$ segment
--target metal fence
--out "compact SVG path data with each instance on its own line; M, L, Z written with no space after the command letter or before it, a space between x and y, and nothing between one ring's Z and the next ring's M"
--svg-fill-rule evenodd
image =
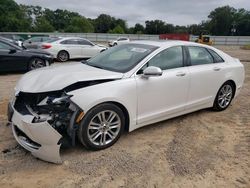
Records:
M212 41L213 41L213 44L218 45L243 45L250 44L250 36L210 36ZM194 40L198 38L198 36L191 35L190 37L190 41L196 41Z
M99 33L33 33L13 32L0 32L0 35L10 35L31 36L38 36L45 35L52 36L73 37L82 37L95 42L106 42L110 40L114 40L118 38L119 37L127 37L131 39L129 40L159 40L159 35L155 35L137 34L119 34ZM243 45L250 44L250 36L210 36L213 41L215 45ZM191 35L190 36L190 41L195 41L195 39L199 36Z

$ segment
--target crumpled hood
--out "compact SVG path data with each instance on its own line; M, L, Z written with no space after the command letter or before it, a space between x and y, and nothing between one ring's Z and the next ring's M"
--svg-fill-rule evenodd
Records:
M71 63L63 65L55 65L31 71L22 76L17 85L15 89L17 93L21 91L23 92L34 93L53 91L60 90L70 85L80 81L102 80L105 79L118 79L123 77L122 73L113 72L93 67L84 64L80 63Z

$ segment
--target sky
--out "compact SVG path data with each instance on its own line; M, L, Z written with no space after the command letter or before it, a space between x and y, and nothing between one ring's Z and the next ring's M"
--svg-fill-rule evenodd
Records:
M99 15L103 13L108 14L117 18L121 18L127 21L128 26L132 26L136 23L144 24L145 20L152 20L159 19L171 24L179 25L199 24L202 20L206 20L209 13L216 8L220 6L228 5L238 9L239 8L244 8L250 11L250 0L14 0L19 4L33 5L37 5L54 10L57 9L64 9L77 12L86 17L91 18L95 18Z

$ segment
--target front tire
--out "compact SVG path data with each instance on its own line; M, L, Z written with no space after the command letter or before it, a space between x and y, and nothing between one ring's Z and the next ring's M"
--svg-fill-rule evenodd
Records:
M33 70L47 66L46 65L46 64L44 60L40 58L32 58L29 63L28 71L29 70Z
M227 109L231 102L234 96L235 89L234 88L234 84L233 86L232 82L227 82L222 85L217 94L214 102L213 109L216 111L222 111L226 109Z
M115 105L111 103L103 103L93 108L86 114L81 123L78 132L78 137L81 143L88 149L95 150L99 150L104 149L113 145L120 137L124 129L125 125L125 118L123 113L121 109Z

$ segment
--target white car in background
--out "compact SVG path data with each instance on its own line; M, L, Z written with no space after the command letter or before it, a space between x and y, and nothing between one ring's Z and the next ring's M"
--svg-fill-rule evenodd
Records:
M90 58L107 49L107 47L103 45L95 44L90 41L89 40L78 37L62 37L64 38L58 37L60 38L53 38L53 39L42 44L41 47L44 50L50 53L56 57L58 61L63 62L70 60L68 59L85 58Z
M244 79L244 67L240 61L213 47L190 42L176 41L159 42L147 41L138 41L114 47L84 62L75 63L36 70L28 73L23 76L15 88L15 96L9 105L8 118L12 123L13 134L18 143L37 157L44 160L57 163L62 161L59 154L60 148L67 139L74 147L77 137L86 148L94 150L104 149L114 144L125 130L130 132L143 126L206 108L212 108L217 111L225 110L239 93L243 85Z
M113 40L112 42L112 40L108 42L108 44L110 47L115 46L121 44L125 44L130 42L130 39L125 37L121 37L116 40Z

